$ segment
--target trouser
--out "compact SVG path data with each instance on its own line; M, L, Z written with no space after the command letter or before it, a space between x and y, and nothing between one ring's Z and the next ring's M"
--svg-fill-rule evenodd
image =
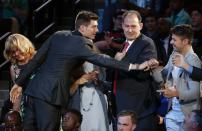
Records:
M25 104L25 109L24 122L24 131L59 131L60 122L61 114L61 108L60 106L56 106L34 97L28 96L27 101Z

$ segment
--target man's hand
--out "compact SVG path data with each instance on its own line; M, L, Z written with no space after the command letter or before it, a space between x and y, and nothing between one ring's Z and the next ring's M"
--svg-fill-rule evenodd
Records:
M19 96L23 95L22 94L22 87L21 87L16 84L13 84L15 85L11 88L10 95L10 99L12 102L13 103L14 103L18 100Z
M141 70L148 71L150 68L148 62L149 61L146 61L141 64L139 64L138 69Z
M81 76L76 82L78 85L82 85L88 82L93 81L98 79L98 76L99 72L95 70L94 71L87 73Z
M184 56L178 53L175 53L172 58L172 61L173 65L177 66L178 67L182 67L183 69L183 67L186 63L184 59Z
M151 68L149 69L154 69L158 67L159 66L159 62L155 59L153 58L148 61L148 66Z
M143 63L139 65L139 69L142 70L147 71L151 69L154 69L158 67L159 63L156 59L153 58L149 60L144 62Z
M175 86L173 87L165 87L165 89L161 90L161 91L165 97L170 98L174 97L178 97L179 95L179 93Z
M114 58L117 60L119 60L119 61L123 59L123 58L126 54L125 50L124 52L117 52Z

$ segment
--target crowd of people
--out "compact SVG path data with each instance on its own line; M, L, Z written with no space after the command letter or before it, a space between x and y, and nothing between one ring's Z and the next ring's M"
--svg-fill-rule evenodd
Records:
M9 129L19 131L23 130L28 131L56 131L60 130L67 131L147 131L200 131L202 128L202 113L200 81L202 80L201 57L201 40L202 18L202 12L200 8L194 8L191 12L191 18L183 6L183 0L170 0L169 7L165 12L171 17L158 16L152 12L146 12L140 7L136 7L136 10L126 10L127 8L122 9L116 3L116 9L111 18L114 26L108 25L102 34L98 35L98 15L90 11L80 11L75 18L75 31L70 31L66 30L62 31L58 31L49 37L41 47L36 51L31 41L25 36L21 34L13 34L8 37L5 43L4 57L11 62L10 73L12 77L13 85L10 92L10 100L12 103L11 111L4 114L5 118L4 123L1 128Z

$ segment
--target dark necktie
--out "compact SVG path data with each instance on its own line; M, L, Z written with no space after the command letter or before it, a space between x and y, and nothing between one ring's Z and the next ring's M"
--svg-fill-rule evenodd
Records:
M113 89L114 94L116 94L117 84L118 72L119 71L115 70L114 75ZM122 52L126 51L129 45L129 43L127 42L125 42L123 43L124 47L122 50Z

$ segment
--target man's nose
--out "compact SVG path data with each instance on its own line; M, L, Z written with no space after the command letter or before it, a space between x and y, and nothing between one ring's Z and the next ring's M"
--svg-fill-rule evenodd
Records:
M132 32L132 28L128 28L128 32Z

